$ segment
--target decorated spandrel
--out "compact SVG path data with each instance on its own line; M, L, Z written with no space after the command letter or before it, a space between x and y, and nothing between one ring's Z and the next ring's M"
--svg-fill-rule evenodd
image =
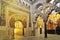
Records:
M5 6L4 2L1 2L1 10L0 14L1 12L0 17L0 26L5 26L6 24L5 12Z
M1 14L0 17L0 26L5 26L6 25L6 21L5 14Z

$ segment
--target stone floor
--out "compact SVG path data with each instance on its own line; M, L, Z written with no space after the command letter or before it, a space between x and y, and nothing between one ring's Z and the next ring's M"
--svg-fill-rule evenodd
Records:
M0 31L0 40L60 40L60 35L54 34L48 34L48 37L46 38L45 39L43 34L40 34L40 36L26 36L13 39L9 39L9 37L6 32L7 31Z
M28 37L24 37L16 39L13 40L60 40L60 35L52 34L48 34L48 36L49 37L45 38L42 36L37 37L35 36Z

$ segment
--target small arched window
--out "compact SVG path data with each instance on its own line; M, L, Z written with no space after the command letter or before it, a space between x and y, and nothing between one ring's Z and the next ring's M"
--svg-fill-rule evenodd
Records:
M33 0L28 0L31 1Z
M26 5L27 7L27 4Z
M40 3L36 5L36 9L40 7L41 6L43 5Z
M30 4L29 7L30 9Z
M24 1L23 4L25 4Z
M47 4L48 3L53 0L46 0Z

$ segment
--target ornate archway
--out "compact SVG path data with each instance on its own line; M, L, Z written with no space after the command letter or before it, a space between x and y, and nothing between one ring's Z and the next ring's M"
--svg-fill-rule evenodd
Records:
M35 31L35 35L38 36L39 36L39 35L44 33L44 21L43 20L40 16L39 14L36 19Z
M11 17L9 21L10 28L13 28L13 34L11 34L15 37L13 38L17 38L19 35L19 37L24 35L24 29L27 25L27 22L24 17L22 19L21 17L23 16L19 15L15 15Z

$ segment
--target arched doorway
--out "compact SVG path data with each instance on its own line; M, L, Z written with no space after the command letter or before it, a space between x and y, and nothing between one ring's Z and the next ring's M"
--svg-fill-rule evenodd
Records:
M14 32L14 36L15 38L23 36L23 25L22 21L18 20L16 22L15 20L14 26L15 24Z
M42 18L41 18L39 14L36 19L35 30L35 34L36 36L40 36L40 34L44 34L44 22Z

